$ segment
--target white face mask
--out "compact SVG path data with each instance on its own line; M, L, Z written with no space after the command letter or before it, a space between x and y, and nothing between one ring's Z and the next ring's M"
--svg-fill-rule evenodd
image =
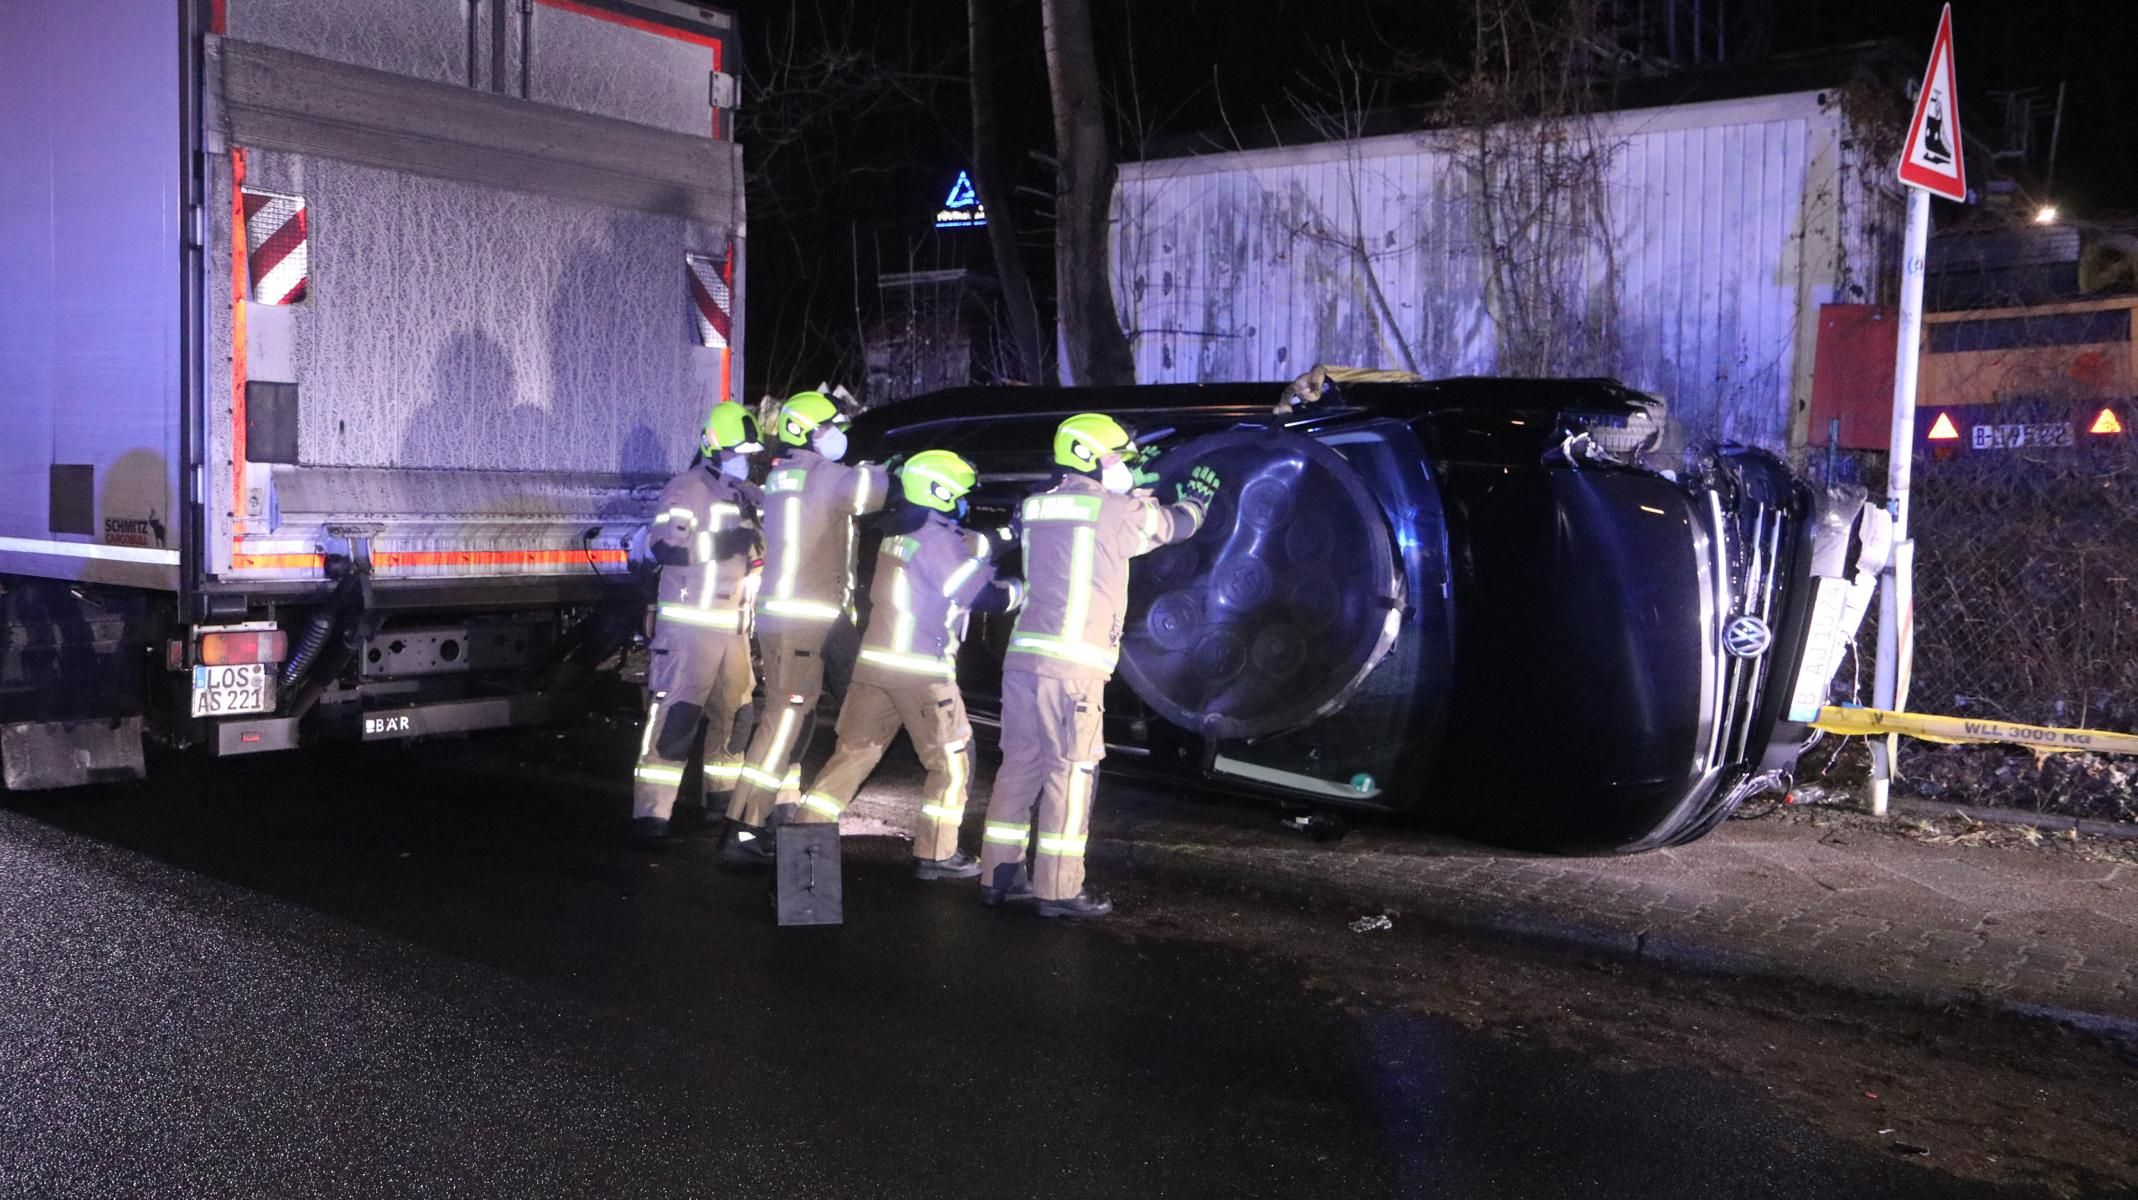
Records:
M722 456L719 466L721 475L738 480L747 479L750 471L750 461L747 455L736 453L730 453Z
M1134 485L1134 474L1127 464L1117 457L1110 457L1101 464L1100 483L1109 492L1124 495L1131 491Z
M817 435L813 447L816 451L828 460L837 461L842 459L848 447L848 439L845 431L834 425L825 429Z

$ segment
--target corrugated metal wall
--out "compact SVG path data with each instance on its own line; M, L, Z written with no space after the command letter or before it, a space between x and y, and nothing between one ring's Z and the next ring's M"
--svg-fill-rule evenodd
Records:
M685 251L720 254L725 236L676 218L398 173L328 159L255 151L247 184L306 196L311 205L311 299L292 308L294 378L302 385L299 458L304 465L571 471L666 474L689 462L703 414L718 390L717 356L699 345L689 324L682 271Z
M1470 181L1477 160L1439 135L1418 134L1124 165L1116 195L1116 294L1143 382L1285 379L1318 362L1416 368L1429 376L1493 372L1503 362L1506 334L1487 303L1488 273ZM1819 303L1875 298L1898 219L1897 201L1855 165L1839 103L1826 92L1607 114L1585 122L1581 135L1603 147L1603 220L1548 273L1584 298L1573 307L1601 323L1597 369L1665 397L1689 433L1779 447L1801 438Z

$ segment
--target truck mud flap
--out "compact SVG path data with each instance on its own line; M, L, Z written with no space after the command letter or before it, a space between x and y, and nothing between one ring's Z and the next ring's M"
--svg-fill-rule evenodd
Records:
M8 791L24 791L62 788L145 777L141 716L127 718L0 725L0 762L4 762L4 780Z
M577 705L544 695L526 694L365 711L361 716L360 734L363 741L379 741L552 723L577 712Z

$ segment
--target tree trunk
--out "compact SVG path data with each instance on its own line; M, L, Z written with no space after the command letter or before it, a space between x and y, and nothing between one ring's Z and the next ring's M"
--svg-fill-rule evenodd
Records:
M1071 382L1087 385L1126 385L1135 383L1133 357L1118 318L1110 287L1109 210L1116 169L1105 136L1103 102L1094 46L1089 0L1043 0L1045 39L1058 157L1056 256L1057 313L1066 360L1063 366Z
M1035 296L1019 244L998 122L997 55L994 31L1003 0L968 0L970 79L973 131L972 177L980 201L987 213L987 234L1001 292L1008 314L1014 357L1010 373L1022 383L1053 384L1054 378L1040 325Z

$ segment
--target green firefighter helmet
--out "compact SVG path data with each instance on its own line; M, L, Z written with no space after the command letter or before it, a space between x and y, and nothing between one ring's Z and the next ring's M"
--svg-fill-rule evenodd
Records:
M1132 433L1114 418L1103 414L1087 413L1073 416L1063 421L1057 429L1053 443L1055 463L1083 473L1096 473L1100 468L1101 457L1114 453L1131 462L1136 456Z
M723 402L712 407L702 431L701 446L708 459L724 451L751 453L762 449L756 422L744 405L732 402Z
M977 481L977 469L962 457L948 450L932 449L917 453L905 460L899 471L904 496L910 503L944 512L954 511L958 501L971 491Z
M841 411L835 401L820 391L810 390L794 394L781 406L776 434L781 442L798 447L807 446L817 430L828 425L844 423Z

